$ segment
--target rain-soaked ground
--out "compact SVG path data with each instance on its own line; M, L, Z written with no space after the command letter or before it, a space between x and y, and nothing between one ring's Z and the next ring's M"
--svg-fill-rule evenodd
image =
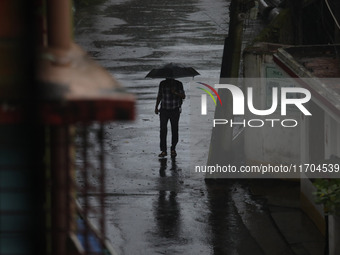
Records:
M107 195L105 202L107 215L107 237L119 254L131 255L144 254L253 254L294 254L290 244L300 245L299 237L294 237L289 240L277 229L271 212L286 212L295 217L299 211L299 206L295 199L298 193L298 184L290 183L287 191L283 194L279 187L287 185L279 181L272 182L268 181L251 185L246 181L230 181L220 184L206 185L203 174L194 173L192 167L193 162L198 165L206 165L211 129L209 123L203 123L193 132L190 121L192 112L190 98L194 96L194 91L189 89L190 78L182 79L187 97L183 104L183 110L180 121L180 141L177 147L178 157L174 159L168 158L158 159L159 147L159 118L154 112L156 96L159 80L144 79L145 75L154 67L169 62L175 62L192 66L202 74L194 79L208 79L213 82L218 82L222 55L224 38L227 33L229 0L106 0L98 4L78 9L75 21L75 40L97 61L119 80L127 90L137 96L137 116L134 122L108 123L105 128L105 142L107 178L106 177ZM268 195L261 187L273 187L273 194ZM285 202L277 203L276 198L285 196ZM302 254L322 254L311 251ZM271 200L269 208L265 198ZM190 141L195 136L194 146ZM275 214L278 218L283 215Z

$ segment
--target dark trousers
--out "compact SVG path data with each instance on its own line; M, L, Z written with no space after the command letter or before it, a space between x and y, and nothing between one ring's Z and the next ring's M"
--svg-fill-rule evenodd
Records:
M178 108L171 110L161 109L160 112L160 150L163 151L167 151L167 128L168 120L170 120L172 137L171 150L175 150L176 146L178 142L178 130L179 122L180 112Z

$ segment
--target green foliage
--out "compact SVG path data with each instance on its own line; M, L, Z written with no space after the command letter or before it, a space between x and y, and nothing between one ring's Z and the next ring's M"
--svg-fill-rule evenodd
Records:
M280 43L287 44L291 44L293 39L292 38L292 34L293 34L292 30L291 17L291 11L288 9L283 9L276 18L271 21L259 34L254 40L254 43L259 42Z
M316 195L316 203L324 205L324 209L325 213L332 214L339 214L340 212L340 179L317 179L314 183L314 185L317 189L317 191L313 194Z

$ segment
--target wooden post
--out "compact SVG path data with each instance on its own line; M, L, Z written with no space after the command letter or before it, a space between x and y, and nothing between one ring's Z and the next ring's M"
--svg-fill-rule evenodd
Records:
M230 19L228 35L225 41L222 62L220 78L236 78L239 76L239 72L241 53L242 40L243 30L243 26L245 14L240 12L240 4L241 0L232 0L230 5L229 12Z
M244 14L240 12L240 4L242 0L232 0L230 6L230 11L229 13L230 19L228 36L225 40L220 77L220 83L237 85L237 79L239 75L242 41ZM230 124L230 120L233 119L232 108L232 97L230 92L225 89L219 89L219 94L223 103L223 106L217 104L214 119L224 119L228 120L228 124L224 125L218 125L213 128L211 137L210 148L207 165L226 165L231 163L232 137L233 130ZM205 177L214 179L219 177L225 178L226 176L219 174L210 174Z

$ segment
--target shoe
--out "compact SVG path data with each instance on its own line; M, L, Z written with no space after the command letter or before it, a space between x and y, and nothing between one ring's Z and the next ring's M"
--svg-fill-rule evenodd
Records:
M162 151L158 156L159 157L163 157L167 156L167 152L166 151Z
M171 153L171 157L176 157L177 155L176 151L174 150L172 150Z

